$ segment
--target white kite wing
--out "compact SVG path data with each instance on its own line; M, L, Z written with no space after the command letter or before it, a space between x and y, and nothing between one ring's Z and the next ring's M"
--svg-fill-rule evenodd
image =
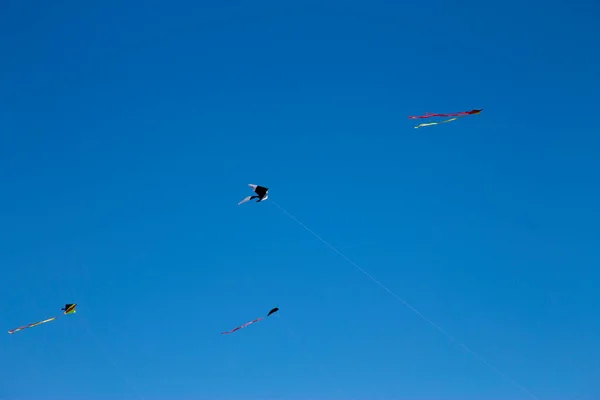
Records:
M248 196L238 203L238 205L240 205L244 203L249 201L252 197L253 196Z

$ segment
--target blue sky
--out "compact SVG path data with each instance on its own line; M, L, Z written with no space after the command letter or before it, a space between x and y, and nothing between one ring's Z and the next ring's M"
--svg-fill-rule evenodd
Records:
M208 399L436 400L529 399L527 395L418 317L275 207L276 202L441 327L542 400L586 400L600 397L599 240L600 168L597 114L599 103L598 5L592 1L478 2L282 2L112 1L71 2L5 1L0 11L0 289L0 324L5 330L57 314L66 302L78 302L78 314L0 339L0 400ZM483 107L483 114L440 126L415 130L407 116L431 112L454 112ZM270 203L235 205L249 193L248 182L270 186ZM277 305L282 313L227 337L219 333L262 315Z

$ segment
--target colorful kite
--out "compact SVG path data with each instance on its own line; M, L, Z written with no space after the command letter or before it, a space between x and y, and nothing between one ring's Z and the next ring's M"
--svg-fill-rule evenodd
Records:
M260 317L256 319L239 326L230 331L226 332L222 332L223 336L225 334L230 334L234 332L254 323L262 320L266 317ZM271 315L276 312L280 310L276 307L269 311L267 317Z
M38 322L37 322L17 328L13 330L9 330L8 333L10 334L14 334L14 333L24 329L30 328L46 323L53 321L63 316L64 315L70 314L74 314L76 312L76 308L77 304L66 304L64 308L60 309L64 311L63 314Z
M424 123L414 126L417 128L445 123L451 122L459 118L471 115L479 114L483 109L473 109L475 110L461 112L444 114L434 113L427 113L422 116L409 116L409 119L424 119L434 117L454 117L447 120L441 121L440 122Z
M240 205L246 202L255 198L258 198L257 202L260 202L267 199L268 197L268 188L253 184L249 184L248 186L250 186L256 194L256 195L252 196L248 196L238 203L238 205Z

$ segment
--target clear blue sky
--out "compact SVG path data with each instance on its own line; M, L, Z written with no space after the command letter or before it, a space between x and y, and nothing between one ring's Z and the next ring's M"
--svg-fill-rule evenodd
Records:
M0 400L119 400L143 398L150 400L335 400L522 400L530 397L430 326L286 216L270 200L281 205L440 326L543 400L588 400L600 398L600 274L600 138L598 134L600 7L593 1L476 2L324 1L56 1L5 1L0 8L0 326L5 330L54 315L68 302L80 303L78 314L17 334L0 336ZM483 114L417 131L407 115L468 110L483 107ZM270 201L235 205L249 192L248 182L269 186ZM282 314L225 337L219 333L262 315L277 305Z

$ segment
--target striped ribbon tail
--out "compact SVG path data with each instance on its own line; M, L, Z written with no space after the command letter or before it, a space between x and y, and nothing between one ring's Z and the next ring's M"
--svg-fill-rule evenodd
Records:
M226 332L222 332L222 334L230 334L236 331L244 328L250 325L263 319L263 317L260 317L252 321L246 323L237 327L230 331Z

